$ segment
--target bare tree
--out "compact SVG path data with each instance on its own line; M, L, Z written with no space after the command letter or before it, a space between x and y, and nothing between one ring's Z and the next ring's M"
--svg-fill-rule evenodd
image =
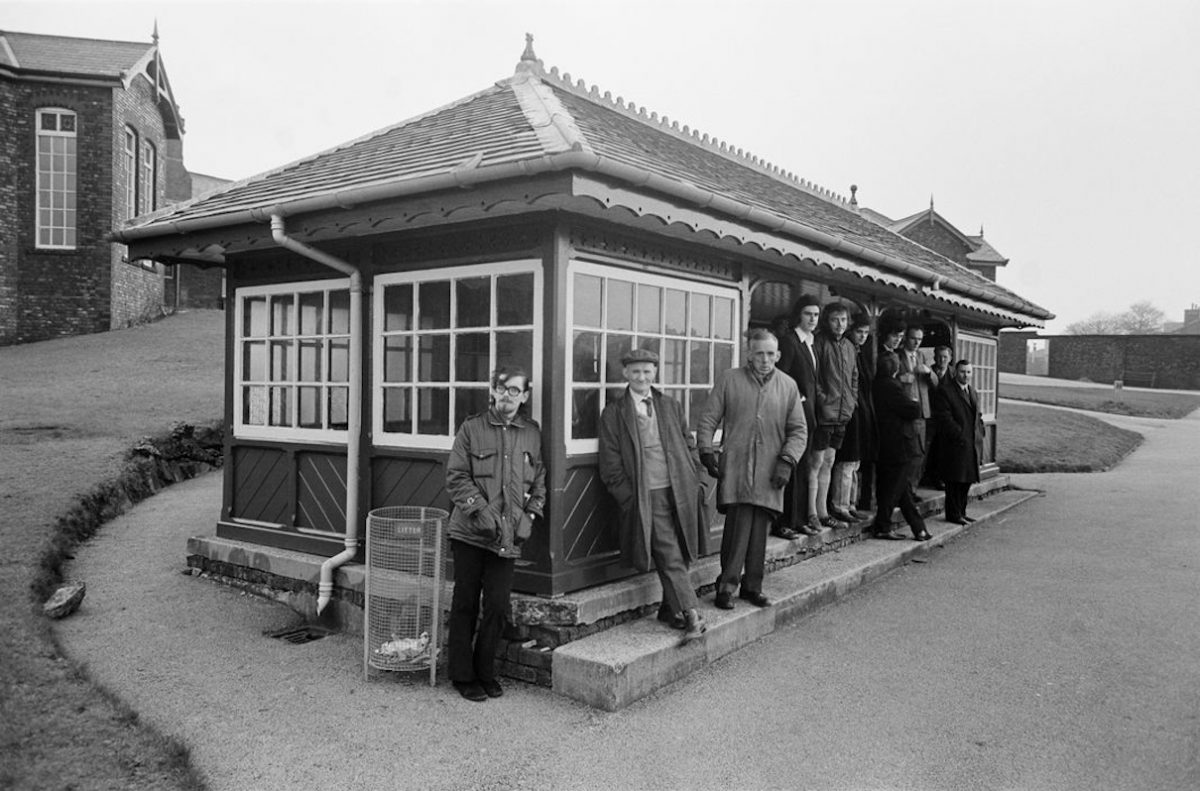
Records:
M1082 320L1069 324L1065 329L1065 334L1082 335L1090 335L1119 334L1123 332L1122 328L1121 315L1103 312L1097 312Z
M1164 312L1148 301L1143 301L1132 304L1129 310L1120 316L1121 332L1129 334L1148 334L1161 333L1165 316Z

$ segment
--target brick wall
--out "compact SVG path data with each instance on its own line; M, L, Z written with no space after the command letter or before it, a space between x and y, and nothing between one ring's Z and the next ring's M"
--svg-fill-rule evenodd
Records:
M17 264L15 332L4 342L18 343L105 330L109 327L111 245L102 239L110 227L112 183L111 163L112 89L58 84L13 83L14 101L12 131L15 139L16 211L4 219L15 228ZM60 107L77 113L77 247L73 250L39 250L36 246L36 146L35 115L37 108Z
M1002 372L1022 374L1026 373L1027 352L1026 341L1039 337L1036 329L1028 331L1003 331L999 333L998 356L998 370Z
M1200 389L1200 336L1170 335L1062 335L1049 337L1049 377L1070 379L1087 379L1098 382L1109 382L1128 376L1129 372L1140 373L1151 372L1155 374L1154 387L1174 389Z
M17 300L18 296L19 245L17 221L18 213L17 180L11 177L0 179L0 346L15 342L18 324ZM16 130L19 95L14 85L0 80L0 130ZM19 136L14 133L0 134L0 173L16 174Z

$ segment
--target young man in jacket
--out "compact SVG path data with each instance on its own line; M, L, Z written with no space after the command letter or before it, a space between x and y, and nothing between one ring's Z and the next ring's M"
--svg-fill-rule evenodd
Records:
M722 609L733 609L732 594L740 587L739 597L763 608L771 603L762 590L767 532L772 521L783 510L783 490L806 444L807 432L800 394L793 379L774 370L779 355L777 338L769 331L761 328L749 330L746 365L723 372L718 378L699 418L697 431L701 462L712 476L718 479L718 507L726 516L720 554L721 571L717 581L716 606ZM719 458L713 439L718 426L724 426Z
M649 571L652 561L663 589L659 618L684 631L683 643L700 637L707 629L688 572L689 564L699 556L698 547L707 546L707 530L701 527L699 461L679 402L653 387L659 363L658 355L651 350L633 349L621 358L627 389L605 407L600 419L599 444L599 475L618 505L620 542L624 559L640 572Z
M923 519L913 500L907 484L907 470L919 448L919 443L914 424L920 413L919 402L911 398L898 380L899 364L895 355L884 355L878 361L878 372L873 385L873 399L879 435L879 449L876 469L877 509L870 531L872 537L898 541L903 537L892 529L891 520L894 507L898 504L917 541L924 541L930 538Z
M817 424L815 409L817 398L817 382L816 359L814 350L815 332L820 320L821 308L819 300L813 295L802 295L795 300L788 317L788 329L779 339L780 357L776 367L795 381L802 397L806 426L814 431ZM810 452L807 446L785 490L784 497L784 511L773 527L772 534L791 541L801 535L818 535L820 529L809 524L808 472Z
M845 438L846 428L857 406L859 384L856 346L845 336L849 323L849 310L843 303L835 302L826 306L820 329L816 337L817 382L816 427L811 431L808 470L808 523L812 528L837 527L843 523L829 513L827 508L832 470L836 455Z
M497 369L491 379L492 405L487 412L469 416L459 428L446 464L446 487L453 505L448 531L454 564L454 586L448 630L448 669L451 682L464 698L475 702L504 694L495 674L494 660L509 608L515 558L543 512L546 496L545 471L541 456L540 425L520 411L529 397L529 375L522 367L508 366Z

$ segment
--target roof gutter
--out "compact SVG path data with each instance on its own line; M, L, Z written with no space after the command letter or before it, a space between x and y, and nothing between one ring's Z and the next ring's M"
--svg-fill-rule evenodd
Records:
M359 470L362 436L361 402L363 361L362 356L362 315L363 297L362 274L358 268L342 260L287 236L283 214L271 214L270 219L272 237L281 247L350 276L350 300L349 383L347 441L344 550L323 562L320 571L316 612L319 616L332 598L334 570L356 557L358 547Z
M477 168L478 157L453 170L401 181L360 186L280 203L269 207L245 209L190 220L166 221L112 232L111 239L123 243L156 236L193 233L241 223L262 222L273 216L282 217L333 209L344 209L361 204L448 189L466 188L485 183L546 173L577 169L611 177L636 187L644 187L780 233L871 262L893 272L915 279L935 291L947 285L954 291L1003 307L1028 313L1030 308L1018 300L1006 296L989 294L980 288L965 284L947 284L945 276L895 257L867 248L751 205L737 201L689 183L680 182L588 151L573 150Z

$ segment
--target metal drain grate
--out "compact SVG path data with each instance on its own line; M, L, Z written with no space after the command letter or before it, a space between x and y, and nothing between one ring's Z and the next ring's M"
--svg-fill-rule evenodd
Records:
M331 634L330 630L320 627L309 625L305 625L297 627L292 627L268 633L269 637L286 641L295 644L302 644L321 639Z

